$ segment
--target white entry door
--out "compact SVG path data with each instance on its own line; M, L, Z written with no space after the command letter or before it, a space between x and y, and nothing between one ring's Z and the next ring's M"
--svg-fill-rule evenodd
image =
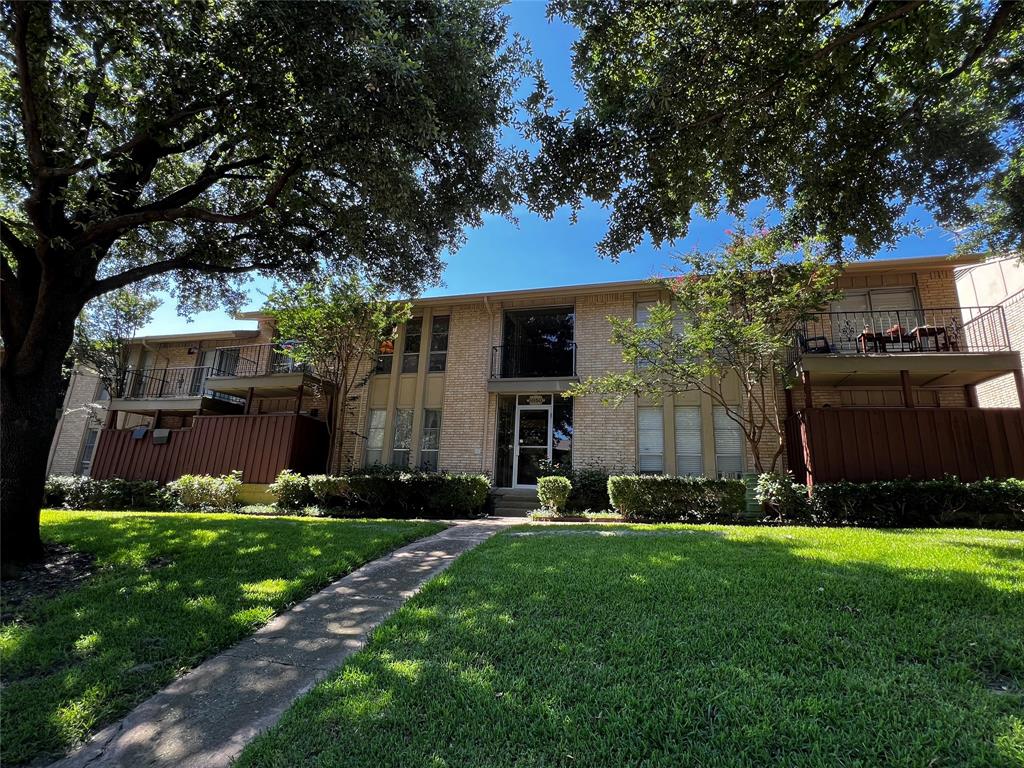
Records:
M513 458L513 487L522 488L536 487L542 460L550 460L552 455L552 405L518 405L516 415Z

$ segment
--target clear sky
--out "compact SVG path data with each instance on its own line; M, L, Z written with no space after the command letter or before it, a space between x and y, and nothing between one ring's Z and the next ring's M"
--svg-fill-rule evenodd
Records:
M483 226L468 233L467 243L456 253L447 255L443 286L429 288L424 295L481 292L645 278L664 272L673 252L689 250L695 245L703 249L715 247L726 239L723 231L733 223L728 217L710 221L694 217L687 238L660 252L647 243L633 253L624 254L617 263L599 258L593 248L605 231L607 212L593 203L580 212L577 224L570 224L568 211L562 211L548 222L524 209L517 211L518 226L500 217L487 217ZM584 101L571 76L571 47L577 33L573 27L546 19L546 3L539 0L515 0L507 5L512 30L529 40L535 54L543 63L547 77L560 104L573 109ZM167 298L143 334L165 334L249 327L254 324L234 320L224 311L197 314L190 322L177 315L173 299ZM954 248L950 235L936 226L926 211L917 209L909 216L926 229L924 235L904 238L893 252L878 255L889 258L947 254ZM270 283L256 281L250 294L250 309L258 308Z

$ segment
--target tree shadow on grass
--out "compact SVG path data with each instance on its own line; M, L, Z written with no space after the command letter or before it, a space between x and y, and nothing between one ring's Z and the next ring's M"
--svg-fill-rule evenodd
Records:
M274 614L359 565L429 531L416 525L338 521L305 521L159 514L145 515L57 515L43 527L44 535L95 555L100 570L79 588L54 598L32 601L24 606L25 623L2 627L4 693L2 703L4 765L13 765L47 753L56 755L97 727L115 718L195 664L254 631Z
M877 552L858 547L855 530L849 536L793 530L768 534L636 537L500 536L458 562L378 630L369 646L291 710L278 727L248 748L239 765L517 765L940 765L979 766L1018 765L1024 755L1024 700L1019 693L1024 674L1024 589L1003 589L1007 576L990 557L942 567L943 544L929 567L900 567L876 561ZM893 542L871 533L886 548Z

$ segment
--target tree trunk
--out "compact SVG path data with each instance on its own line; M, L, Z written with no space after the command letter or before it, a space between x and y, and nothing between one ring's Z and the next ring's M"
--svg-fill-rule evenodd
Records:
M0 373L0 555L4 575L16 573L20 566L41 559L43 552L39 529L39 519L50 446L55 433L60 405L61 371L64 356L71 343L78 302L74 296L59 296L59 310L55 312L39 306L34 322L47 330L45 346L28 355L18 355L20 343L7 350Z

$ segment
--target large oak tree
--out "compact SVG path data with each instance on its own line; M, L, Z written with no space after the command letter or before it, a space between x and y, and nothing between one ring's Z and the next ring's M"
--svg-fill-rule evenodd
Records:
M2 556L7 564L39 556L38 515L48 447L55 424L61 365L80 310L92 298L145 279L164 279L185 311L239 301L239 281L252 272L297 280L321 263L341 272L351 267L400 290L411 290L440 274L440 253L458 244L466 226L478 224L484 211L508 211L515 195L513 155L499 143L499 132L514 113L513 97L524 60L522 48L506 35L506 20L492 0L429 2L262 3L189 0L174 3L7 2L2 5L0 196L3 361L0 369Z
M967 232L974 247L1024 248L1024 3L983 0L910 0L903 2L808 0L801 2L638 2L618 0L552 0L548 10L581 30L573 52L574 72L587 100L577 113L546 111L536 120L536 136L544 144L531 182L543 213L567 203L578 208L586 196L612 207L611 225L599 248L612 258L635 247L646 234L657 244L685 235L693 212L714 217L723 205L734 215L756 200L766 200L785 213L786 224L796 236L825 236L835 253L845 248L869 254L894 243L908 230L901 222L911 204L925 205L942 225ZM981 192L987 204L973 205Z

